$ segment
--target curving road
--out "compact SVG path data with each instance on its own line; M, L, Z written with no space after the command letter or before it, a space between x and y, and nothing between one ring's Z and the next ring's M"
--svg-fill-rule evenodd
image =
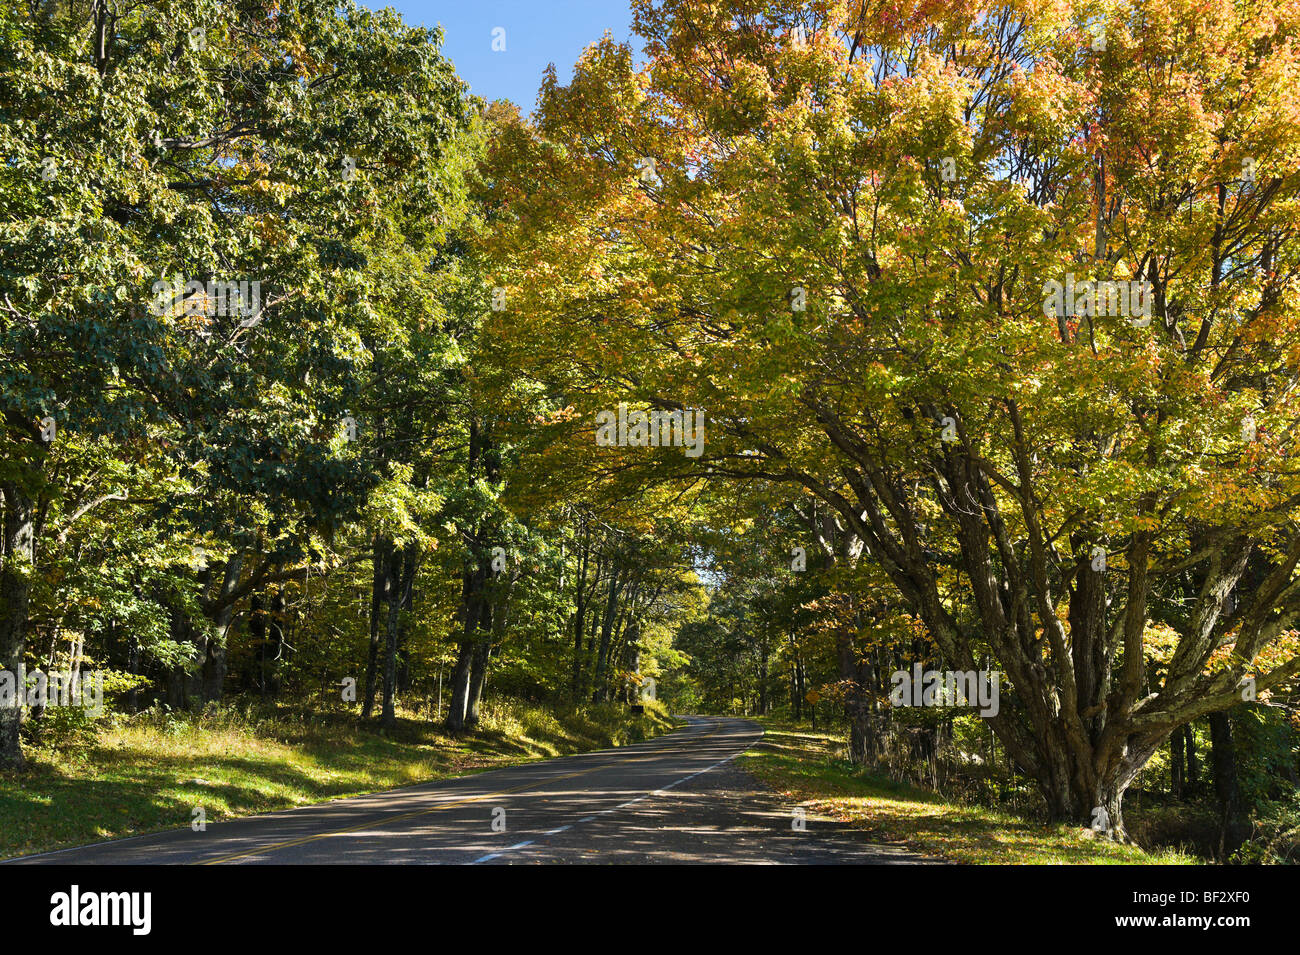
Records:
M802 832L792 826L792 808L731 762L762 736L756 723L742 719L690 717L685 728L643 744L538 762L238 820L209 824L203 833L184 829L15 859L12 864L112 865L117 864L506 864L543 863L766 863L893 864L929 861L903 850L868 843L835 821L809 816Z

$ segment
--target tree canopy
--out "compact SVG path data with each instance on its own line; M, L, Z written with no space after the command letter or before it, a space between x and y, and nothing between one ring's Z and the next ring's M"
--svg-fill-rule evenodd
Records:
M122 673L133 702L201 707L234 692L344 702L386 729L422 705L456 733L475 727L488 688L558 706L635 705L656 686L684 707L802 712L824 696L848 722L850 755L868 764L886 752L907 719L890 705L890 676L917 666L1001 674L1000 705L978 719L1037 789L1049 818L1125 834L1122 797L1155 756L1198 720L1293 698L1300 667L1300 204L1300 2L863 3L858 0L633 0L638 49L605 36L587 48L566 85L548 71L533 115L475 98L441 52L441 35L346 0L6 1L0 4L0 514L0 670L87 662ZM0 707L0 763L21 765L24 707Z

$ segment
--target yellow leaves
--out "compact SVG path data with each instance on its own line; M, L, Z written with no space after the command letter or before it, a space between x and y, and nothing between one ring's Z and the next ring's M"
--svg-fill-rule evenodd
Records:
M1174 628L1165 623L1150 622L1145 628L1142 639L1145 654L1150 661L1163 664L1168 663L1177 647L1181 637Z
M295 73L301 78L309 78L320 73L321 69L320 63L310 52L300 37L292 36L285 39L283 45L286 53L292 60Z
M285 245L290 243L292 238L291 234L276 216L270 214L255 218L251 229L265 242L271 245Z
M1228 642L1214 650L1206 664L1203 673L1210 675L1247 666L1251 669L1244 676L1251 678L1258 678L1300 656L1300 631L1288 630L1272 641L1260 648L1252 659L1247 659L1237 651L1236 642L1241 634L1235 632L1229 635ZM1260 690L1257 697L1261 701L1266 701L1270 695L1269 691Z

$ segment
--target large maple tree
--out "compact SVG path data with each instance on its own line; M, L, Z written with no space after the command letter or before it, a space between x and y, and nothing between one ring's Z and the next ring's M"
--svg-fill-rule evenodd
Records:
M503 123L486 165L495 200L489 250L505 304L487 326L499 361L518 372L513 387L547 387L570 408L562 420L587 457L624 461L636 454L682 476L790 481L835 509L842 553L879 565L951 665L974 670L987 653L1005 674L1001 711L987 721L1020 766L1036 780L1053 819L1106 824L1121 839L1123 791L1175 726L1273 687L1300 672L1296 436L1300 325L1296 310L1300 4L1227 2L1013 3L637 0L635 28L645 41L644 61L608 38L588 49L567 87L548 76L533 120ZM623 401L642 407L705 409L707 453L691 460L675 449L594 448L594 415ZM1117 281L1143 296L1064 311L1047 303L1053 284ZM1158 620L1152 593L1174 593L1178 612Z

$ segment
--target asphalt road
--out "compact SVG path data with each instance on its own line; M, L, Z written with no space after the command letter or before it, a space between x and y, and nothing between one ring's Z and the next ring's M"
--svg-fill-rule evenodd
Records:
M795 829L793 809L732 762L763 735L756 723L740 719L691 717L686 728L646 743L497 770L232 821L208 824L204 832L182 829L16 859L11 864L111 865L116 864L497 864L590 863L903 864L929 861L897 848L871 844L833 820L808 815L803 829Z

